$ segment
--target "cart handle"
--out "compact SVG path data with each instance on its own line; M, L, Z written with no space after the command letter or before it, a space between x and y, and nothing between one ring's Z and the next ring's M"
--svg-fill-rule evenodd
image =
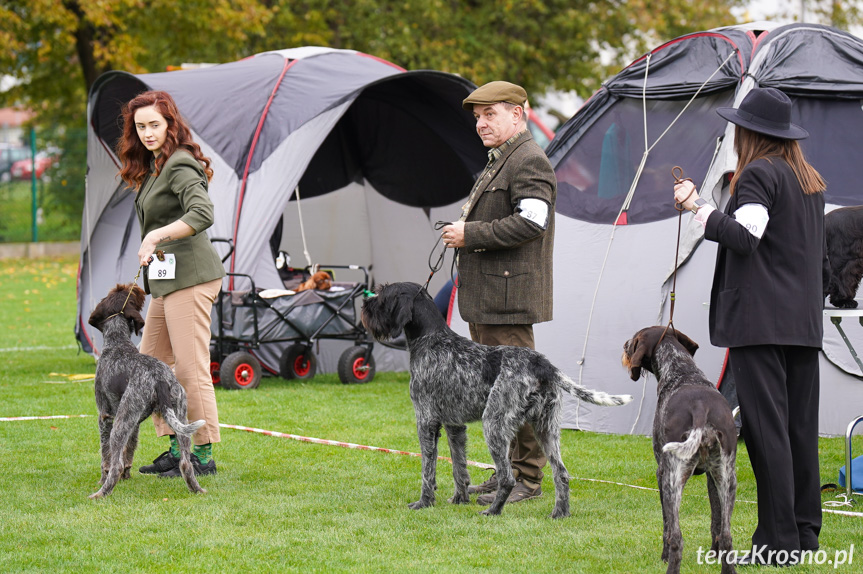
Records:
M221 262L224 264L234 251L234 245L232 239L218 238L210 238L211 243L216 243L218 242L223 243L227 243L229 247L227 254L221 258Z
M248 279L250 283L251 287L250 292L251 294L256 295L256 290L254 281L251 275L240 273L230 272L226 272L226 276L231 277L244 277Z

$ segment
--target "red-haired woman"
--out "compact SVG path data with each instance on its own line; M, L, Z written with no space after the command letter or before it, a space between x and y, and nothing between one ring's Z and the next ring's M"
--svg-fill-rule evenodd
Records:
M214 221L214 207L208 195L208 184L213 174L209 159L203 155L170 95L161 91L149 91L140 94L125 105L122 111L124 127L117 151L122 164L120 176L136 192L135 205L143 240L138 252L140 264L145 266L145 288L152 297L148 310L140 348L141 352L158 358L172 367L179 381L186 390L189 420L205 419L206 424L195 433L192 461L196 474L216 474L216 466L212 456L212 444L220 441L216 400L209 368L210 312L226 272L205 231ZM170 435L170 448L151 464L140 468L140 473L179 476L179 450L173 432L162 419L153 415L158 436ZM164 254L164 261L153 254L158 251Z
M716 113L735 125L735 150L739 159L730 187L731 197L723 212L711 206L697 194L691 181L675 185L675 199L696 213L695 219L704 225L706 239L719 243L709 313L711 344L729 348L728 367L734 378L742 416L742 431L757 484L758 524L752 537L752 552L737 564L763 564L786 565L798 561L801 551L817 550L822 520L818 450L819 356L823 333L824 267L826 260L824 225L824 179L806 160L798 141L807 137L809 132L791 122L792 103L789 97L775 88L755 88L746 95L738 108L719 108Z

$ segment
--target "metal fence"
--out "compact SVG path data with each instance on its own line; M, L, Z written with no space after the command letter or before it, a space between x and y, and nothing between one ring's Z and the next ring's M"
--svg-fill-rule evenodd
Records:
M16 243L46 241L73 241L80 239L80 213L72 214L58 206L47 191L50 184L46 176L34 181L14 181L0 182L0 243ZM83 184L80 191L83 198Z
M35 157L28 146L6 146L0 149L0 243L75 241L80 238L81 220L85 189L84 174L86 170L86 135L72 132L63 137L64 149L49 147L35 150Z

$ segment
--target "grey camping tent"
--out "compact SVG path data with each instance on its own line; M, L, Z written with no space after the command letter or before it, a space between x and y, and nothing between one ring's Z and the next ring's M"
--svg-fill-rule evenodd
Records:
M409 280L423 282L428 275L427 255L437 236L433 222L458 214L460 204L486 161L484 149L474 130L473 116L461 108L461 100L476 87L462 77L435 71L406 71L381 59L350 50L308 47L263 53L237 62L192 70L138 75L112 71L101 76L91 90L88 107L88 170L79 273L76 336L85 351L98 353L101 334L86 323L93 307L114 283L131 281L135 275L140 234L132 203L134 195L117 176L118 162L114 149L121 130L118 120L121 105L137 93L149 89L165 90L173 96L216 172L209 191L215 205L216 220L208 235L232 240L236 248L226 263L227 270L252 276L258 288L283 287L273 260L279 248L291 254L294 266L304 267L303 252L310 252L314 263L366 266L377 281ZM377 370L406 370L406 352L375 346ZM334 371L337 357L348 341L324 341L318 357L319 371ZM266 369L276 372L281 346L264 345L257 355ZM441 273L429 288L439 287L447 280ZM336 277L342 280L362 279L362 275Z
M678 221L672 201L672 167L679 164L715 205L724 206L728 199L727 176L736 169L732 130L715 112L716 107L736 105L753 86L773 87L788 93L794 101L794 122L807 127L812 137L801 142L808 158L827 180L827 208L863 203L859 174L863 159L863 41L845 32L820 25L755 23L690 34L661 45L609 79L559 131L547 151L559 179L555 264L555 321L537 329L537 346L585 385L615 393L630 392L637 396L631 404L616 409L588 407L569 398L565 408L563 426L608 432L649 434L656 402L653 379L632 383L620 363L622 344L641 327L668 323ZM706 319L717 244L704 241L701 227L684 213L673 325L700 343L695 362L715 381L722 379L726 350L710 346ZM833 324L825 317L821 375L820 432L842 435L849 420L863 412L863 379ZM852 317L843 325L858 350L863 350L863 331Z

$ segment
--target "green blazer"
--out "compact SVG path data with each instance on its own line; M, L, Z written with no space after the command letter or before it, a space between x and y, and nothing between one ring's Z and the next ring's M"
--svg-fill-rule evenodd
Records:
M175 254L177 263L175 280L146 280L152 297L160 297L188 287L208 282L225 276L224 268L205 231L214 221L214 208L208 194L208 182L202 165L186 150L177 150L167 160L158 176L151 173L135 197L135 206L141 230L141 238L151 231L180 219L194 229L195 234L185 238L159 243L156 249Z
M464 229L465 246L458 252L458 300L460 314L466 322L480 324L531 324L553 320L553 250L555 223L554 212L557 188L555 174L545 154L526 131L521 137L510 145L504 153L476 183L474 189L480 193L467 216ZM549 208L547 227L543 229L519 215L517 207L520 201L527 198L542 200Z

